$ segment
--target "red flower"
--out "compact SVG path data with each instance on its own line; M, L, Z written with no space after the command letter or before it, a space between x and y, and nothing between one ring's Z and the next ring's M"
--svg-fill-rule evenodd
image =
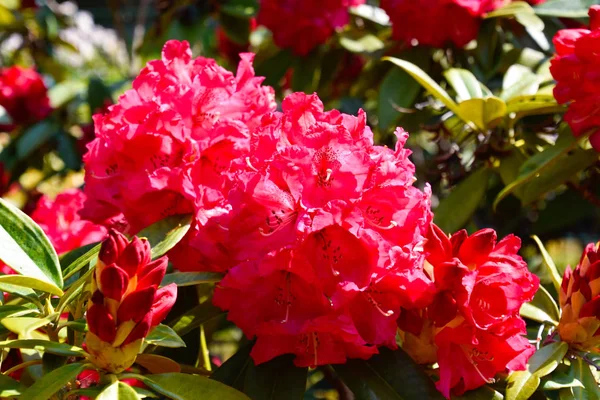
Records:
M219 207L227 190L229 165L232 159L248 154L248 130L259 124L261 116L275 108L273 89L261 85L263 78L254 77L251 54L242 54L236 76L218 66L214 60L200 57L193 59L188 42L170 41L165 44L161 59L150 62L135 80L132 86L106 114L95 116L96 139L88 145L88 152L84 157L86 172L86 192L89 198L81 214L95 222L117 221L126 231L135 232L169 215L191 213L195 207L210 212Z
M517 253L520 247L520 240L511 234L497 243L495 231L488 229L483 229L469 236L464 230L447 237L436 225L432 224L425 245L427 259L437 292L424 311L403 310L397 324L403 332L405 350L416 360L423 363L438 362L440 379L438 383L439 390L449 399L451 393L459 395L493 380L494 376L500 372L524 369L534 350L525 337L525 322L518 316L522 304L532 299L539 286L539 279L527 270L526 264ZM436 351L434 356L431 349L434 342Z
M51 111L47 90L41 76L33 69L14 66L0 69L0 105L5 108L7 112L10 116L14 125L21 125L34 123L45 118Z
M95 365L110 372L117 373L129 368L133 363L141 347L143 338L166 317L176 300L177 288L174 283L158 289L165 274L168 262L166 256L151 262L151 250L147 240L135 237L130 241L122 234L112 230L102 245L93 280L93 296L88 305L86 316L89 331L86 337L87 348Z
M229 319L236 323L249 338L257 336L257 346L252 354L255 362L260 363L283 353L295 353L297 365L319 365L329 362L342 362L348 357L368 357L380 346L396 347L396 318L401 307L410 308L426 305L431 296L431 283L423 271L422 242L431 217L429 209L429 188L424 192L412 186L415 168L408 159L409 151L403 148L408 134L398 129L398 142L395 150L373 145L372 133L366 125L364 111L356 117L333 111L325 112L318 96L296 93L287 97L282 104L283 111L263 118L262 125L252 133L251 147L257 150L245 160L233 163L241 170L228 196L228 211L215 219L219 228L211 238L215 246L228 255L229 271L214 293L214 304L229 311ZM303 347L315 345L313 332L320 338L319 351L306 355ZM192 248L207 249L206 240L190 242ZM270 349L266 343L278 343Z
M557 83L554 89L554 96L559 103L570 103L568 110L564 117L569 124L575 136L591 131L590 141L595 150L600 151L600 109L598 105L600 101L600 76L597 71L600 67L600 59L597 55L600 44L600 6L592 6L589 11L590 19L590 29L567 29L559 31L553 39L556 49L556 54L552 61L550 70Z
M307 55L313 48L327 41L333 34L336 28L341 28L349 22L348 7L364 4L365 0L326 0L322 1L314 0L297 1L293 0L261 0L260 9L257 20L259 25L264 25L272 32L275 44L281 48L289 48L297 54L301 56Z
M409 42L416 40L421 45L427 45L441 48L451 42L460 48L476 38L483 15L500 7L508 2L508 0L427 0L423 1L403 0L381 0L380 6L388 13L392 22L393 34L394 39Z

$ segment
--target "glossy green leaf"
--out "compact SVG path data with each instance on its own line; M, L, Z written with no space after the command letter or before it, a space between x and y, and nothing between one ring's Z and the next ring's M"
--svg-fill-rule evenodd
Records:
M80 278L76 282L72 284L61 298L56 308L56 310L59 314L65 311L66 307L68 307L72 302L77 300L82 293L86 286L85 286L91 278L91 276L94 272L94 269L90 269Z
M250 400L246 395L232 388L214 380L202 376L177 373L169 373L167 374L150 375L142 381L150 388L157 392L174 400L188 400L192 399L213 400Z
M173 329L166 325L160 324L152 329L148 335L145 339L145 342L151 344L164 347L177 348L182 347L186 347L185 343Z
M539 87L538 76L528 68L519 64L514 64L508 68L503 80L502 91L500 98L506 101L522 96L531 96L535 95Z
M489 13L484 17L487 19L491 18L504 17L512 17L518 14L523 13L534 13L534 9L525 1L514 1L502 7Z
M31 400L47 400L49 399L69 382L73 380L82 372L86 369L86 365L79 363L74 363L72 364L68 364L49 373L39 379L31 386L27 390L23 392L21 398Z
M173 373L177 373L181 372L181 365L175 361L170 358L153 354L138 354L135 363L144 368L150 373L154 374Z
M0 291L11 294L17 297L19 297L29 302L31 302L41 307L41 303L39 301L38 296L35 291L27 287L19 286L6 283L0 283Z
M197 306L178 317L168 323L178 335L182 336L206 322L225 313L222 310L213 305L211 301L208 301Z
M65 105L87 89L87 85L85 82L73 80L66 80L55 85L48 90L48 96L50 100L50 105L55 109L60 108Z
M37 311L29 307L21 305L9 305L5 304L5 305L0 306L0 320L9 317L25 315Z
M536 235L531 235L532 239L535 241L542 256L544 264L549 273L553 284L558 294L561 288L562 279L554 262L550 255L541 241ZM556 317L558 319L558 313Z
M81 253L77 250L66 254L61 260L61 265L63 268L63 273L66 281L68 279L84 268L90 266L93 260L95 260L100 250L101 244L99 243L95 243L82 247Z
M469 99L480 98L484 97L482 86L475 76L469 70L458 68L452 68L444 71L444 76L455 91L457 95L457 100L459 103Z
M582 383L582 387L574 387L571 389L578 399L593 400L600 400L600 386L595 379L591 369L592 367L580 358L572 361L572 366L575 378Z
M313 93L318 86L321 73L321 59L320 55L316 53L313 53L307 56L295 59L293 70L291 86L292 84L292 90L307 93Z
M542 16L562 17L569 18L583 18L588 16L588 11L591 6L599 2L595 0L549 0L544 3L539 5L534 8L536 14Z
M473 172L465 179L453 188L449 196L441 200L439 206L435 209L434 218L436 224L446 232L454 232L465 226L476 210L484 197L488 182L493 172L493 171L485 167Z
M355 53L373 53L383 49L385 45L384 45L383 41L376 36L372 34L366 34L358 38L353 38L348 36L344 36L340 37L339 42L341 46L350 52Z
M49 286L54 286L51 290L46 287L42 289L54 294L61 295L62 281L62 276L57 255L49 240L38 225L29 217L21 211L3 199L0 199L0 259L17 272L38 281L44 282ZM5 280L2 282L23 286L13 281Z
M294 61L294 57L290 50L283 50L278 52L274 55L264 60L256 65L256 75L265 77L264 85L273 86L277 86L288 70L292 65Z
M486 130L495 127L502 119L506 114L507 107L504 101L496 97L488 97L484 99L478 98L473 98L459 103L460 117L465 120L471 122L481 130Z
M137 236L147 238L152 248L152 258L155 259L165 254L179 242L185 235L188 231L191 225L192 217L191 215L174 215L157 222L139 232Z
M507 381L507 387L505 396L505 400L526 400L530 398L540 385L540 377L531 374L528 370L523 371L515 371L510 374Z
M542 390L558 390L566 388L584 388L583 384L576 376L576 367L578 363L577 360L574 360L569 367L565 364L560 364L554 372L542 379Z
M552 297L543 286L540 286L531 302L523 304L523 305L520 311L522 316L541 323L546 322L550 322L557 326L560 318L560 314L558 306Z
M176 272L174 273L166 274L162 282L161 281L161 286L166 286L167 284L174 283L178 286L191 286L199 284L208 283L214 283L218 282L223 278L223 274L219 273L211 272Z
M568 350L568 344L564 342L554 342L543 347L536 351L536 352L530 359L528 363L528 371L536 376L541 377L548 375L555 369L565 356Z
M52 294L58 296L63 296L63 291L52 283L48 283L47 281L27 276L17 275L4 275L0 277L0 284L5 284L3 283L19 286L36 290Z
M514 113L519 117L530 115L537 115L558 112L565 109L563 106L558 105L553 95L539 94L532 95L516 96L507 101L507 113Z
M26 160L29 156L46 143L57 133L59 129L53 121L49 120L44 120L27 128L17 142L16 147L17 158L20 160Z
M276 358L268 362L256 366L253 361L248 362L244 383L244 393L254 400L302 400L306 389L307 369L294 366L293 361L294 356L288 355L284 355Z
M112 94L110 88L107 87L101 79L95 77L91 77L89 81L87 91L87 100L92 114L100 111L104 109L107 104L112 104L113 102Z
M64 343L60 343L51 341L34 339L27 339L23 340L13 340L0 342L0 348L14 348L33 349L42 352L47 352L58 355L70 357L79 357L86 356L87 353L81 348Z
M96 400L137 400L141 398L137 394L133 388L125 383L117 381L106 387L96 398Z
M23 384L3 374L0 374L0 398L10 398L18 396L24 392L26 388Z
M538 153L531 157L521 166L518 177L498 194L493 205L494 210L502 200L518 188L533 181L538 181L540 182L523 188L523 204L527 204L535 199L535 197L546 193L570 178L576 172L575 169L584 167L590 160L591 156L582 150L572 151L577 147L578 143L568 131L563 131L560 135L555 145L547 147L544 151Z
M249 364L253 362L250 357L250 353L253 345L250 342L241 348L231 357L217 369L212 373L211 378L242 391L244 384L244 379L246 370Z
M29 337L32 332L49 324L53 321L56 315L46 317L42 318L28 317L13 317L5 318L0 321L0 324L12 332L19 335L19 337L24 339Z
M418 399L443 400L444 398L424 371L422 367L417 364L401 349L394 351L387 349L381 349L380 354L374 356L368 360L351 359L344 364L332 365L343 381L353 392L357 399L374 399L399 400Z
M442 88L424 71L416 65L405 60L391 57L385 57L381 60L389 61L406 71L409 74L427 90L432 95L441 102L449 109L456 114L459 115L460 111L457 103L450 97L446 91Z
M385 131L393 126L403 115L398 108L408 109L412 107L417 97L421 90L421 85L405 71L399 68L391 68L382 80L378 93L378 111L379 127L380 131ZM417 65L424 70L428 70L431 60L426 49L420 48L415 48L410 51L403 53L403 58Z

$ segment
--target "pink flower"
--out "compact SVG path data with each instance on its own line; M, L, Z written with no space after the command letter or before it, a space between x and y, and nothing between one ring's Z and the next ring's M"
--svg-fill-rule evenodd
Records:
M297 54L301 56L307 55L312 49L328 40L337 28L341 28L349 22L348 7L364 4L365 0L326 0L322 1L312 0L299 1L293 0L261 0L260 8L257 20L259 25L263 25L273 32L275 44L281 48L290 48Z
M34 123L43 119L51 112L51 108L47 94L47 89L41 76L33 69L14 66L0 69L0 105L5 109L12 119L13 125L21 125Z
M426 0L422 1L404 0L381 0L380 6L388 13L392 22L393 34L394 39L409 42L416 40L422 45L427 45L441 48L451 42L460 48L476 38L483 15L509 2L509 0Z
M559 104L570 103L564 118L569 124L576 138L577 137L591 130L590 142L596 150L600 152L600 109L597 105L600 101L599 91L600 87L600 76L597 71L600 66L600 58L597 54L600 47L600 6L592 6L589 11L590 19L590 29L579 28L560 30L553 39L557 53L552 60L550 70L557 83L554 89L554 95Z

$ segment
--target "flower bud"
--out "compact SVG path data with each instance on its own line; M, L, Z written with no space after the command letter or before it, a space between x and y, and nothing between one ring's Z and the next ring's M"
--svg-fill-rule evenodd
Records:
M569 343L572 348L583 351L600 351L600 251L599 244L588 244L578 266L572 271L570 267L565 271L559 296L562 313L558 329L561 339Z
M151 262L151 249L147 240L134 237L131 242L122 234L113 230L102 245L92 284L94 292L88 306L86 317L89 331L86 337L86 342L91 361L98 367L113 373L118 373L130 367L134 362L149 331L166 317L176 300L177 287L174 283L159 289L158 287L166 272L168 262L166 256Z

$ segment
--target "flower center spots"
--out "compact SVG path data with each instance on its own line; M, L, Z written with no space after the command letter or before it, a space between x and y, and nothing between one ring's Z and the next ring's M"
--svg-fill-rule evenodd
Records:
M380 229L387 230L391 229L399 225L393 220L388 220L379 208L369 205L365 210L365 218L367 222L371 225Z
M280 230L295 220L298 214L298 211L292 210L287 212L287 214L285 210L271 210L270 214L265 219L265 226L259 228L259 231L262 236L269 236Z
M284 306L286 311L285 312L285 318L280 322L285 323L288 321L290 308L292 304L296 299L296 297L291 291L291 277L289 272L283 272L284 275L283 284L278 287L276 292L275 303L279 306Z
M394 311L393 310L389 310L385 311L384 310L381 303L376 300L373 296L375 294L381 295L382 293L383 292L370 288L367 289L367 290L363 292L364 295L367 300L371 306L372 306L382 315L386 317L388 317L394 315Z
M299 340L300 346L304 348L304 353L308 356L313 356L313 367L318 365L318 350L320 346L320 340L318 332L312 332L307 334L303 334Z
M313 161L313 173L316 177L318 186L327 188L331 187L332 182L334 179L333 174L341 168L341 164L338 160L338 153L332 149L328 147L318 151L315 155Z
M461 346L462 350L482 380L489 384L493 384L496 380L493 378L486 378L482 373L479 368L479 363L484 362L491 362L494 360L494 356L489 354L488 352L482 352L475 348L470 348L465 346Z
M317 233L317 237L321 240L322 244L321 248L323 252L322 256L326 263L329 267L333 275L337 277L341 274L336 268L336 264L340 263L343 257L342 251L340 245L334 245L331 239L327 235L325 231L320 231L322 232Z

